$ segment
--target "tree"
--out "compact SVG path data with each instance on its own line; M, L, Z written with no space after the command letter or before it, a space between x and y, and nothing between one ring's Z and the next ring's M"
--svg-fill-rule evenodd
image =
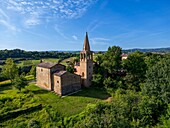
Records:
M28 85L27 81L24 76L20 75L22 76L15 77L14 81L13 82L14 87L20 91L21 91L22 88L26 88L24 87Z
M118 73L118 72L121 68L121 56L122 52L121 48L117 46L112 46L114 47L109 47L107 52L105 53L103 57L103 61L101 65L102 65L102 66L107 72L108 73L113 76Z
M152 67L149 68L146 74L146 76L147 78L143 88L142 87L142 92L147 95L151 97L152 96L154 96L163 101L167 103L170 103L170 58L164 58Z
M66 68L67 71L71 73L74 73L74 64L71 62L69 62Z
M145 78L146 70L147 70L147 66L144 60L144 57L142 53L138 51L136 52L135 52L129 55L127 59L125 61L124 59L123 66L124 68L127 72L127 74L125 78L126 81L129 86L130 89L138 90L138 91L140 90L139 83L144 82Z
M35 79L36 75L36 66L32 66L31 70L30 71L30 75L33 75Z
M95 86L102 86L103 84L103 76L100 74L95 74L93 75L92 84Z
M5 77L11 80L12 83L13 81L14 80L17 75L18 77L18 68L16 64L15 64L11 58L8 58L5 63L5 64L2 69L2 72Z

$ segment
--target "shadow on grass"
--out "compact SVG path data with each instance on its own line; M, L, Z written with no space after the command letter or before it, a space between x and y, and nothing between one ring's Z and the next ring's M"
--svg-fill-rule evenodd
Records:
M49 92L50 91L44 90L32 90L31 92L35 94L45 94Z
M3 91L7 90L11 90L12 88L12 84L10 83L4 83L6 84L1 84L0 87L0 94L3 94Z
M79 92L69 96L75 96L88 97L95 98L103 100L105 100L109 97L111 96L106 90L105 88L94 87L91 87L87 88L82 88L82 91Z

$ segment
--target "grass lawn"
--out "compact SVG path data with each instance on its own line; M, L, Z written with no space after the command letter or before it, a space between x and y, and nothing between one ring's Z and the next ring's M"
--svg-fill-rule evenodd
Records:
M56 63L60 60L56 58L48 58L46 59L41 59L46 62L51 62Z
M61 61L61 65L62 63L63 65L67 66L67 62L70 61L68 62L73 62L76 57L72 57L65 59Z
M25 61L20 61L22 62L17 64L19 67L26 66L36 65L41 62L39 61L41 60L23 60Z
M14 88L9 84L5 85L5 84L0 85L0 114L3 114L7 112L25 108L27 108L34 105L42 104L43 108L40 110L36 111L32 113L26 114L21 115L16 118L8 120L4 122L0 123L0 127L5 126L10 127L10 123L14 127L18 126L20 124L21 126L23 122L24 127L27 123L28 125L29 120L34 119L38 121L43 125L45 125L44 122L48 122L48 118L52 117L57 114L57 113L63 117L66 117L74 115L80 113L88 104L93 103L107 99L110 95L103 89L91 87L92 88L86 88L79 92L75 94L69 96L63 97L58 96L52 92L44 90L36 86L32 83L30 83L27 87L20 92Z
M17 64L19 67L26 66L36 65L40 63L40 60L23 60L25 61L20 61L22 62ZM59 59L53 58L44 58L46 59L41 59L45 62L51 62L55 63L56 62L57 63Z

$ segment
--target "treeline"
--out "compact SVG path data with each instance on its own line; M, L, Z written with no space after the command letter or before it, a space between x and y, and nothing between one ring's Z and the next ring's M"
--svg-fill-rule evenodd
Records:
M75 56L79 56L79 54L75 53L64 52L46 51L41 51L43 52L37 51L26 51L18 49L13 49L15 50L0 50L0 60L3 60L9 58L27 58L34 59L49 58L58 58L63 59Z
M137 51L144 52L153 52L162 53L166 53L170 52L170 48L154 48L156 49L152 48L154 49L133 49L123 50L124 53L129 53Z

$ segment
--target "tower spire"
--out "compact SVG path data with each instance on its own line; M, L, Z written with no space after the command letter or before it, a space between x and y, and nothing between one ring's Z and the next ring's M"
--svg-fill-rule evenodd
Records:
M88 33L86 31L86 34L84 42L83 51L90 51L89 39L88 38Z

